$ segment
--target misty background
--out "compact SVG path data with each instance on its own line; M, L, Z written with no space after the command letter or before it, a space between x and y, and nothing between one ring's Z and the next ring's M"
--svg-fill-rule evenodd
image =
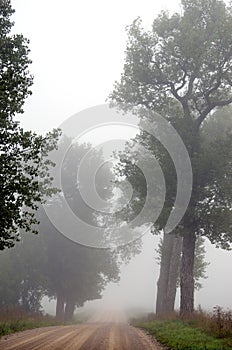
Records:
M12 5L16 11L14 15L15 23L14 32L21 33L30 40L31 58L33 63L29 70L34 76L33 95L26 101L24 114L21 119L23 127L42 133L60 125L64 120L83 109L104 103L112 88L115 80L118 80L122 71L126 41L125 27L131 24L134 19L139 16L143 19L144 26L149 27L157 14L164 9L168 9L172 12L180 9L179 1L164 1L160 2L148 0L142 2L126 1L88 1L84 2L69 0L65 2L52 0L46 1L13 0ZM144 236L142 253L131 259L130 263L122 267L120 283L108 285L103 294L103 300L89 303L97 305L101 303L132 307L142 307L151 312L155 306L156 287L159 271L159 267L155 259L156 255L155 248L160 237L149 235ZM203 288L196 292L196 305L201 304L202 308L209 309L218 304L224 307L232 308L232 281L228 276L228 270L232 264L232 253L214 247L206 241L207 254L205 258L210 264L207 269L208 279L202 281ZM45 304L48 311L52 310L54 306Z

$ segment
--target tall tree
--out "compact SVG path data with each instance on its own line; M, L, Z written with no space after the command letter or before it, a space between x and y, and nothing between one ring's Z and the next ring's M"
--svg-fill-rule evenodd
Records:
M168 234L164 233L163 238L159 244L158 249L156 249L157 256L157 260L160 265L160 273L157 285L156 314L159 317L174 311L177 289L180 283L180 268L182 245L182 237L176 233ZM202 237L198 236L196 240L196 246L194 260L194 279L195 289L199 289L202 288L201 279L207 278L206 273L206 269L209 263L205 261L205 254L206 252L204 244L204 240Z
M200 136L199 179L200 194L201 196L197 204L198 215L196 218L198 225L198 229L197 236L204 235L209 238L211 242L225 249L229 249L232 237L231 234L231 179L231 153L232 131L231 108L225 107L210 116L201 129ZM157 313L161 313L173 310L177 280L179 272L179 265L175 263L181 252L182 238L181 229L170 234L165 234L162 246L159 250L162 256L162 260L158 285L157 306ZM126 148L125 152L120 154L120 175L124 175L136 189L137 195L130 205L130 210L135 213L139 212L144 203L146 195L146 182L144 182L140 171L135 172L134 162L137 158L142 156L147 170L151 161L150 151L147 158L146 152L139 153L140 142L144 142L144 135L141 137L136 137L136 141L135 145L131 144ZM200 277L204 278L205 272L206 264L202 258L203 253L201 243L200 236L196 241L197 243L194 258L194 283L196 287L200 286L198 281ZM161 229L166 221L167 214L170 212L170 200L173 195L172 189L175 187L175 179L171 176L166 177L167 193L167 197L164 209L156 223L155 222L154 233ZM169 168L170 162L166 154L156 147L156 143L153 139L149 145L150 137L147 141L151 151L156 155L165 173L168 169L169 174L174 171ZM145 211L143 218L145 222L151 217L149 212ZM156 202L156 197L153 196L153 200L150 204L151 211ZM129 210L129 215L125 213L130 221L132 215Z
M63 160L62 167L62 192L53 197L48 204L51 210L60 215L67 225L71 224L62 215L63 210L61 197L64 197L73 213L83 221L87 223L86 227L76 225L75 228L74 242L60 234L47 217L43 210L40 211L40 223L39 232L43 237L47 253L48 265L47 270L50 294L57 298L57 318L68 320L72 318L75 307L83 305L84 301L100 298L101 292L108 281L117 281L119 272L117 262L117 256L115 252L108 250L104 250L81 246L78 242L79 234L84 235L90 227L87 225L98 225L99 214L87 204L82 197L81 190L89 191L89 183L88 174L82 178L82 181L78 181L77 175L81 162L86 154L93 152L89 159L85 158L88 163L87 170L90 174L91 169L95 169L95 164L104 164L104 159L101 151L96 151L89 145L73 143ZM112 193L112 187L107 186L111 177L110 169L107 167L102 167L100 172L96 177L96 187L101 197L107 199ZM70 139L63 137L60 142L58 150L54 153L54 159L59 164L63 157L63 151L70 143ZM54 168L54 174L58 170Z
M33 80L27 68L31 62L29 58L28 40L21 35L11 35L11 31L13 24L10 18L14 11L11 6L10 0L2 0L0 4L0 116L0 223L1 227L0 242L0 249L13 246L18 237L20 228L29 231L36 221L35 217L36 203L43 201L45 195L49 195L55 191L51 186L51 179L49 173L49 169L52 164L47 157L48 153L56 147L57 140L59 132L55 130L44 137L36 134L30 131L24 131L15 117L23 113L23 105L26 99L31 93L30 88L32 84Z
M199 183L202 177L200 169L201 161L200 131L203 122L215 108L225 106L232 102L232 80L231 63L232 53L231 49L232 9L221 0L182 0L182 14L177 13L173 15L163 12L153 21L152 31L146 32L142 27L140 19L135 20L128 30L128 40L124 70L121 81L115 84L115 88L110 97L111 101L126 109L134 110L139 116L146 118L146 114L141 114L141 109L148 109L159 113L170 121L182 137L190 156L193 170L193 183L192 194L188 209L178 229L183 236L183 241L181 271L181 302L180 311L183 316L194 311L194 256L196 235L199 231L220 244L228 239L231 233L229 228L230 214L229 209L230 203L229 194L225 195L223 203L218 207L208 203L202 203L202 193L209 197L209 186L205 182ZM222 232L226 225L227 237ZM224 224L218 224L219 217ZM203 218L202 210L206 210ZM204 173L205 179L210 180Z
M101 250L82 246L66 238L56 230L44 213L40 217L41 224L40 227L40 235L45 247L47 262L45 274L47 282L46 286L48 295L56 299L56 318L62 320L72 320L74 309L83 305L85 301L90 300L99 299L104 288L109 281L117 281L119 272L117 262L117 255L109 250Z
M170 212L170 208L175 195L176 183L176 179L173 175L174 171L172 162L168 154L157 141L142 133L126 146L125 151L119 154L119 164L116 170L119 180L126 178L130 183L134 190L133 195L129 204L120 214L124 219L129 221L140 212L144 205L147 194L147 184L141 170L135 164L140 165L142 169L146 168L146 173L150 178L154 178L153 187L149 189L150 193L150 201L146 211L144 211L141 220L141 224L148 222L152 218L152 213L159 203L157 196L157 192L154 188L156 183L154 173L154 168L155 164L153 160L154 155L158 160L165 174L167 194L163 211L153 227L153 233L159 234L165 223ZM174 311L175 300L180 271L180 263L182 247L182 237L177 230L171 234L164 233L162 244L159 245L160 276L157 285L156 314L159 315ZM200 278L204 277L204 268L205 268L203 256L197 250L195 253L195 261L198 261L197 266L201 265L202 269L194 269L194 275L195 285ZM127 189L123 179L121 187L124 195ZM146 146L149 151L147 151L141 146ZM200 240L198 237L197 244Z
M182 238L177 234L168 234L164 232L163 238L159 245L157 250L158 254L158 259L160 266L160 271L159 278L157 284L156 310L156 315L160 316L174 311L174 307L175 303L178 280L180 269L180 263L182 244Z

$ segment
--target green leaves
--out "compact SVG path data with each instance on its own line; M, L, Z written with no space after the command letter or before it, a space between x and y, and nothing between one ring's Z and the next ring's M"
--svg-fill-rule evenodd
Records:
M142 27L140 18L133 22L128 31L128 42L124 70L121 81L117 83L110 97L113 102L129 104L131 109L135 111L138 106L154 110L166 117L176 115L175 103L179 105L179 117L190 117L197 120L198 127L208 114L212 110L217 106L224 106L232 101L231 87L232 75L231 69L232 51L232 41L231 37L232 25L231 8L226 6L222 1L198 0L191 2L183 0L183 14L175 14L171 16L163 11L154 21L152 31L145 31Z
M0 4L0 223L1 227L0 246L0 250L14 245L14 241L18 239L19 235L19 229L33 230L32 225L36 223L35 214L39 202L42 202L46 196L50 195L57 191L51 186L52 179L49 173L50 169L54 164L47 159L48 153L55 148L60 134L59 130L54 130L43 137L29 131L24 131L20 126L19 122L14 120L16 115L23 112L22 108L26 98L31 94L30 88L34 80L27 69L31 61L28 56L30 51L27 44L30 42L21 35L10 35L10 31L13 24L10 20L10 17L14 11L11 7L9 0L3 0Z
M43 201L45 197L58 191L52 187L52 179L49 173L50 167L54 164L47 159L48 150L54 148L59 136L59 131L55 130L45 137L38 136L31 132L25 132L17 125L14 129L10 128L0 130L0 136L1 140L0 149L0 184L1 192L0 207L1 209L0 222L2 228L0 242L0 250L7 246L13 246L14 240L18 235L19 228L29 231L32 224L36 223L34 211L38 208L38 203Z

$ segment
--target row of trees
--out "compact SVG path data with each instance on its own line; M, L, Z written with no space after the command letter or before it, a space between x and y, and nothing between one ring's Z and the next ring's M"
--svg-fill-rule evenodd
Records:
M117 281L119 273L117 256L115 252L108 250L101 250L82 246L66 238L56 229L47 216L41 205L36 217L40 223L38 227L39 235L31 235L21 231L21 240L14 248L2 252L0 259L0 299L1 305L20 305L27 311L40 311L41 301L44 296L56 299L56 317L60 320L71 320L75 307L82 306L85 301L100 298L102 290L109 281ZM61 197L65 197L73 212L94 225L96 218L84 202L80 194L80 189L77 185L76 178L77 169L83 156L90 150L90 146L74 144L69 151L63 162L62 171L62 192L58 193L47 203L54 211L63 214ZM105 168L104 174L97 179L101 195L105 197L112 191L99 184L109 176L109 169ZM60 162L63 154L62 149L70 140L63 138L53 158ZM99 157L103 162L101 153L95 152L89 166L89 171ZM88 188L88 181L80 185ZM76 227L76 235L78 240L78 227ZM62 216L63 221L68 220Z
M112 103L125 110L132 110L140 119L141 130L147 118L155 128L155 120L151 119L152 112L158 112L172 124L183 139L192 163L193 181L191 200L185 214L172 236L164 234L157 304L157 311L163 312L168 309L167 303L160 296L174 294L163 290L178 280L178 264L173 263L181 255L180 278L181 298L180 311L183 316L194 311L194 264L197 236L207 237L212 243L227 249L230 245L232 236L231 213L232 201L231 172L231 110L220 109L232 103L232 92L231 51L232 8L220 0L182 0L182 13L171 15L163 11L154 21L151 32L143 30L140 18L135 20L128 30L128 40L124 70L120 82L116 83L110 98ZM30 307L37 307L44 294L57 297L57 315L62 318L65 311L67 319L72 313L75 305L80 305L86 300L97 296L103 287L105 281L117 278L117 270L114 253L109 251L100 256L67 240L56 232L42 211L35 213L46 197L55 194L49 203L56 211L62 201L60 196L65 196L72 211L91 224L97 223L96 213L88 208L82 200L75 176L79 160L88 149L87 145L72 147L63 169L63 189L61 194L52 184L51 167L55 165L48 157L49 152L57 147L59 131L55 130L44 137L23 130L15 117L22 112L24 101L31 92L32 78L28 70L30 64L28 42L23 36L9 34L13 25L10 18L13 12L9 0L3 0L0 4L0 37L1 49L0 72L0 184L1 191L0 214L1 229L0 249L13 246L20 236L20 231L38 230L32 226L41 220L39 239L33 236L29 250L35 259L37 248L43 256L42 261L48 262L43 266L39 260L30 274L30 259L21 265L16 256L28 256L20 251L26 249L28 236L23 235L24 239L14 250L5 252L2 256L2 274L4 282L4 271L15 271L16 276L9 283L8 293L4 295L4 287L1 283L2 304L7 303L8 297ZM154 226L155 233L162 231L173 208L177 181L173 164L166 150L146 132L141 132L120 156L119 174L128 178L135 190L130 205L120 215L130 218L139 212L146 196L146 186L144 176L129 159L138 159L138 148L142 145L158 159L165 174L167 191L163 211ZM154 196L148 210L152 211L160 199L154 186ZM84 292L85 281L86 276L91 276L91 284ZM151 163L147 155L141 160L149 167ZM166 258L170 251L174 253L168 263ZM85 265L84 269L71 269L77 265ZM60 270L65 283L60 284ZM95 254L95 267L90 257ZM104 189L103 198L110 194ZM31 283L26 279L29 272ZM77 160L72 157L78 153ZM143 223L147 220L145 212ZM71 142L63 139L62 143ZM33 274L38 277L33 281ZM105 269L106 263L110 269Z
M146 119L156 128L156 121L149 112L158 112L172 124L180 135L188 151L192 166L193 178L192 195L185 215L173 233L181 237L182 247L180 277L181 298L180 311L182 316L194 312L194 260L197 235L207 237L211 242L227 249L230 245L232 236L231 225L232 190L231 183L231 125L226 129L231 120L226 121L223 117L226 112L219 109L232 103L232 73L231 69L232 47L231 31L232 27L232 8L219 0L182 0L182 12L170 16L167 12L162 12L154 21L151 31L144 31L140 19L135 20L128 30L128 39L124 69L120 81L116 83L110 98L112 103L125 111L132 110L140 119L141 130ZM167 192L163 211L154 228L159 231L164 229L168 217L174 205L176 183L175 170L166 150L146 132L141 132L134 142L145 147L157 157L165 173ZM136 159L137 148L130 145L122 156L119 172L138 188L143 202L146 194L144 180L140 173L135 171L135 162L130 162L129 159ZM165 278L162 274L170 270L170 277L174 276L172 258L168 269L164 268L161 260L161 274L158 285L158 293ZM134 202L134 211L138 210L138 201ZM165 236L164 242L170 241L170 237ZM230 118L231 110L227 110ZM223 129L224 133L218 133Z
M75 308L83 305L85 301L90 300L99 299L104 288L107 282L118 280L118 272L117 257L110 252L98 250L81 246L74 243L66 238L54 229L49 220L44 218L44 220L38 236L26 234L22 235L21 243L17 243L15 247L1 253L0 258L0 294L1 308L9 305L22 307L26 312L39 312L41 309L41 303L44 295L52 299L56 299L56 319L63 321L67 321L72 319Z
M13 23L10 16L14 13L10 0L1 0L0 5L0 157L0 223L1 227L0 242L0 250L4 250L0 256L0 305L22 305L26 311L40 311L42 297L46 296L57 299L56 316L60 319L71 319L75 306L80 306L87 300L99 298L105 285L109 281L117 281L119 272L116 254L110 251L102 251L84 247L74 243L61 235L51 223L45 213L42 206L45 202L62 216L61 198L65 197L71 209L84 220L91 224L96 223L96 216L81 199L76 177L78 166L83 155L90 150L90 146L84 145L73 145L63 163L62 183L63 189L61 193L52 179L56 173L55 164L62 156L62 149L72 141L64 137L60 140L60 130L54 130L44 136L23 130L18 120L23 111L23 106L26 99L31 93L33 78L28 69L31 62L29 58L29 41L21 35L11 34ZM99 185L102 190L101 194L105 199L112 190L100 185L109 174L109 169L105 169L104 176L98 178ZM102 159L102 154L95 152L90 163L90 168L97 160ZM39 235L29 235L28 231L35 233L39 231ZM89 187L86 183L81 185ZM51 160L51 150L53 155Z

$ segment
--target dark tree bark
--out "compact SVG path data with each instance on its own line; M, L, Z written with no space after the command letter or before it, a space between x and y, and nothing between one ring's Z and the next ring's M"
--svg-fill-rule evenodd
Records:
M63 323L64 319L64 309L65 301L64 297L61 294L57 294L56 309L56 318L58 321L62 321Z
M188 150L191 161L192 167L193 180L192 189L192 193L188 208L184 220L184 226L186 231L183 236L182 256L181 260L180 283L180 316L183 317L187 316L193 313L194 309L194 270L195 248L197 225L195 221L195 212L197 203L199 199L199 188L198 184L199 168L198 166L199 162L200 149L199 128L194 121L190 129L189 140L185 140Z
M73 299L72 298L68 298L65 306L64 319L66 322L71 321L73 320L73 316L75 308L75 303Z
M162 315L165 311L166 307L166 299L168 282L169 274L170 262L170 258L172 250L172 244L173 236L164 233L161 251L160 273L159 278L157 284L157 289L156 310L156 315L158 316Z
M179 279L180 267L181 258L182 244L182 237L178 236L174 236L173 241L172 255L171 258L169 272L169 277L167 290L166 305L166 311L169 312L173 312L174 310L176 296L178 277Z
M180 284L181 292L180 309L180 313L181 317L186 317L194 311L194 257L195 247L196 235L191 232L184 234L183 241L183 245L181 265Z
M156 312L157 316L161 316L163 314L174 311L174 307L176 294L177 283L179 271L180 264L181 246L182 238L177 236L174 234L164 234L162 246L161 258L160 269L160 274L159 279L157 285L157 289Z

